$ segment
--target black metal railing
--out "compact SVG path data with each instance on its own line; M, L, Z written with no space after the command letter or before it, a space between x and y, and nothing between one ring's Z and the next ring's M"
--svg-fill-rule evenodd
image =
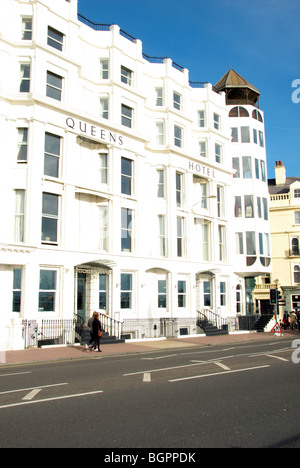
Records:
M78 13L78 19L83 23L93 29L97 31L109 31L112 24L99 23L95 23L82 15Z
M227 324L227 320L218 314L211 310L207 309L201 311L197 311L198 316L197 323L200 327L210 324L211 324L215 326L219 329L220 329Z
M78 14L78 20L96 31L109 31L113 23L109 24L103 23L96 23L88 19L79 13ZM160 57L150 56L143 52L142 55L144 59L151 63L156 63L160 64L164 62L168 57ZM133 42L137 40L136 38L122 29L120 29L120 35L121 35L130 41ZM197 82L189 81L190 86L193 88L203 88L207 82ZM172 60L172 66L179 71L183 71L185 67L182 66ZM217 89L212 88L217 92Z
M74 343L74 320L58 319L44 319L39 322L35 320L25 320L22 322L23 330L24 348L34 347L39 347L47 344L52 345L62 344L66 345Z
M119 321L110 317L105 314L99 313L99 319L101 323L102 329L106 332L111 336L115 336L118 339L120 339L122 330L122 322Z

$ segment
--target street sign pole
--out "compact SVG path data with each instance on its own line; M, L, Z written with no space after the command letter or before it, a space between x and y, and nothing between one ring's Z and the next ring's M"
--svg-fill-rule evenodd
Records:
M275 336L280 336L281 334L280 325L278 320L279 318L279 299L281 299L281 297L279 293L278 285L276 283L276 288L271 289L270 292L270 302L274 307L275 323L276 321L274 328L273 326L272 332L274 332Z

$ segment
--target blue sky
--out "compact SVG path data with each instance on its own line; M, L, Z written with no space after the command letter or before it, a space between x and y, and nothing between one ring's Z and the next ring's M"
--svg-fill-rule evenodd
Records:
M168 57L180 65L189 69L190 81L207 81L215 84L231 67L261 91L260 106L265 114L265 120L268 166L268 177L273 179L275 160L282 160L287 170L287 175L300 177L300 102L297 104L292 101L292 93L299 89L298 98L300 98L300 83L296 89L292 87L293 80L300 80L300 0L180 0L111 0L107 3L100 0L78 0L78 12L95 23L116 23L129 34L141 40L143 44L143 51L150 56Z

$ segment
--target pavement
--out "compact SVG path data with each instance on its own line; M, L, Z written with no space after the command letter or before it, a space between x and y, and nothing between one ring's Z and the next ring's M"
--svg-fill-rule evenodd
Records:
M238 332L227 335L213 336L200 336L181 338L173 338L161 340L131 342L111 344L106 344L101 346L102 354L88 350L83 346L73 345L65 346L38 348L31 348L23 350L11 351L4 351L0 352L0 368L8 366L16 365L62 361L68 361L104 357L152 352L161 350L180 349L195 347L204 347L220 345L230 345L238 343L253 342L259 342L269 340L281 340L288 337L296 339L300 339L300 333L297 331L284 331L282 335L278 336L273 333L258 333L254 332L248 333L243 332L239 333Z

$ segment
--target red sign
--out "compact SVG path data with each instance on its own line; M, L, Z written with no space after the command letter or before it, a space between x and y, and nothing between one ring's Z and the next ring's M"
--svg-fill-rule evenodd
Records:
M281 327L280 326L278 322L277 322L275 326L272 328L271 332L276 333L282 333Z

